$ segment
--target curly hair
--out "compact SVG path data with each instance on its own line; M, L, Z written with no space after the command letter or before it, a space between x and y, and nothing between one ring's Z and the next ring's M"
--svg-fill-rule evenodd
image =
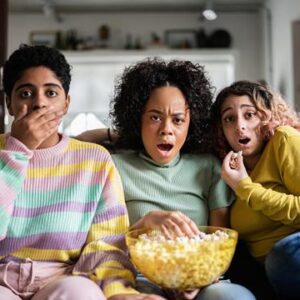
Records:
M230 96L248 96L255 106L258 112L261 122L259 130L265 141L268 141L274 134L276 127L284 125L288 125L297 129L300 130L300 119L298 114L292 109L288 105L284 100L279 93L275 93L269 86L260 82L255 82L243 80L244 81L238 81L220 91L216 98L216 100L213 104L211 110L211 120L214 134L215 148L216 155L220 158L223 159L228 152L232 149L228 143L223 133L221 121L221 107L225 100Z
M20 79L24 71L30 68L35 67L43 66L50 69L54 73L61 83L66 95L68 94L70 85L71 77L70 70L71 72L71 67L67 62L63 54L56 49L44 46L43 45L31 46L24 44L15 51L10 55L9 59L5 62L3 70L3 85L5 94L10 98L14 86L16 81Z
M210 83L206 76L203 66L187 61L172 60L168 62L158 58L149 58L134 65L127 67L122 75L116 85L114 98L111 103L111 108L110 115L114 127L120 135L118 143L122 148L140 151L144 149L141 134L141 119L146 104L151 94L154 89L166 86L174 86L181 90L185 98L190 111L190 124L187 138L181 152L203 152L207 151L206 136L208 129L210 108L212 104L212 88Z

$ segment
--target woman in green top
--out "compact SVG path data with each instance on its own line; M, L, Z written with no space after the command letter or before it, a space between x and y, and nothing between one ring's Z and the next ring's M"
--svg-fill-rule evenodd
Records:
M286 103L279 95L274 93L266 86L256 82L240 81L222 90L217 97L212 109L212 117L217 126L215 132L218 133L219 156L224 159L222 173L223 177L236 193L237 199L233 205L231 212L231 226L237 230L245 241L252 256L264 265L267 276L278 295L280 299L299 299L300 293L300 186L300 121L295 112L288 107ZM241 153L237 156L232 151Z
M113 124L118 136L118 144L124 149L133 151L112 155L120 174L124 187L126 204L128 208L131 228L159 228L167 237L175 232L179 236L185 235L191 237L198 233L197 225L204 225L229 226L228 208L233 200L232 194L220 177L220 166L216 158L209 154L202 154L209 150L208 128L209 112L212 102L211 86L202 67L187 61L172 61L168 63L158 59L150 59L136 64L126 69L116 87L115 96L112 102L112 110ZM176 299L219 299L255 299L249 291L241 286L220 281L202 289L176 295ZM165 292L144 279L139 279L137 288L144 292L155 293L168 297ZM88 132L78 138L98 142L105 133L97 130Z

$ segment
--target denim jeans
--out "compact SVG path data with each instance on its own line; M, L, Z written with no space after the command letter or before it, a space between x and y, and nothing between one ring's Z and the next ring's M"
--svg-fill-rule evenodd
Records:
M202 289L198 295L194 300L254 300L256 299L252 293L247 289L243 286L231 283L227 280L221 281L217 283L212 284ZM149 281L139 273L137 280L136 289L143 293L150 294L154 294L159 295L169 300L176 300L178 299L169 298L167 294L158 286Z
M288 300L293 299L300 299L300 232L296 232L278 241L273 247L266 257L265 264L266 272L270 282L273 286L280 299Z

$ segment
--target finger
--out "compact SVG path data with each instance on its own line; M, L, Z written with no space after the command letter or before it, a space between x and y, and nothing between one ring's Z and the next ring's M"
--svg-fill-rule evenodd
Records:
M237 158L238 166L242 166L243 164L243 158L242 151L239 151L238 154Z
M223 164L229 165L229 163L234 152L232 151L230 151L225 157L223 161Z
M183 213L181 212L179 212L180 215L183 219L185 223L186 223L190 230L193 234L193 236L196 235L198 235L200 232L198 227L193 220L192 220L187 216Z
M52 106L50 107L42 107L38 109L31 111L30 114L29 113L31 119L34 120L40 118L40 116L41 116L47 113L47 112L51 112L53 111L53 107Z
M31 122L30 122L35 132L38 131L42 134L44 134L44 132L51 131L52 131L53 127L54 129L58 128L58 127L62 120L62 117L60 117L56 116L55 118L51 117L50 119L46 119L44 118L40 120L31 120Z
M161 230L166 239L173 240L175 236L176 237L178 235L173 233L175 232L171 230L164 224L161 225Z
M232 170L231 164L232 158L232 156L234 152L232 151L230 151L225 157L222 164L222 171L228 172L228 171Z
M34 117L33 120L37 124L42 125L52 121L57 121L55 120L61 121L63 116L63 112L62 111L58 111L56 112L48 112L44 114L40 115L38 116L40 117Z
M179 237L190 236L191 232L185 222L181 220L174 220L168 219L164 224L170 232L171 232L177 237Z
M170 214L171 220L171 224L174 228L174 232L175 230L179 233L180 231L181 235L179 236L183 236L194 237L195 235L194 231L191 227L192 222L193 223L188 217L181 212L177 211L178 212L171 212ZM196 225L195 224L196 230L196 234L198 234L199 233Z

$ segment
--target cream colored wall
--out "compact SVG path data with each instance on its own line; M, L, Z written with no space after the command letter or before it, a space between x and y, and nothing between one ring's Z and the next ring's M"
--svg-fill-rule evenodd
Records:
M28 38L31 31L42 30L66 30L76 28L80 36L96 36L98 27L103 24L108 24L111 28L113 41L111 42L113 47L122 47L125 43L125 37L127 33L132 33L133 37L140 37L144 46L149 43L151 32L155 30L162 38L164 30L169 29L196 29L203 28L209 33L216 29L223 28L229 31L232 36L232 48L239 53L236 69L236 79L250 79L254 80L258 79L265 78L265 72L263 68L262 25L261 17L259 13L222 13L216 21L203 23L199 21L200 12L190 13L170 13L164 12L162 13L108 13L102 14L98 13L78 14L68 14L62 15L64 22L57 23L41 14L20 14L18 13L10 14L9 19L8 50L9 53L18 47L20 43L28 43Z
M272 14L272 41L273 57L272 61L273 73L273 86L282 93L290 104L294 106L294 89L293 66L292 32L292 22L300 19L300 0L288 0L284 1L280 0L269 0L268 5Z

